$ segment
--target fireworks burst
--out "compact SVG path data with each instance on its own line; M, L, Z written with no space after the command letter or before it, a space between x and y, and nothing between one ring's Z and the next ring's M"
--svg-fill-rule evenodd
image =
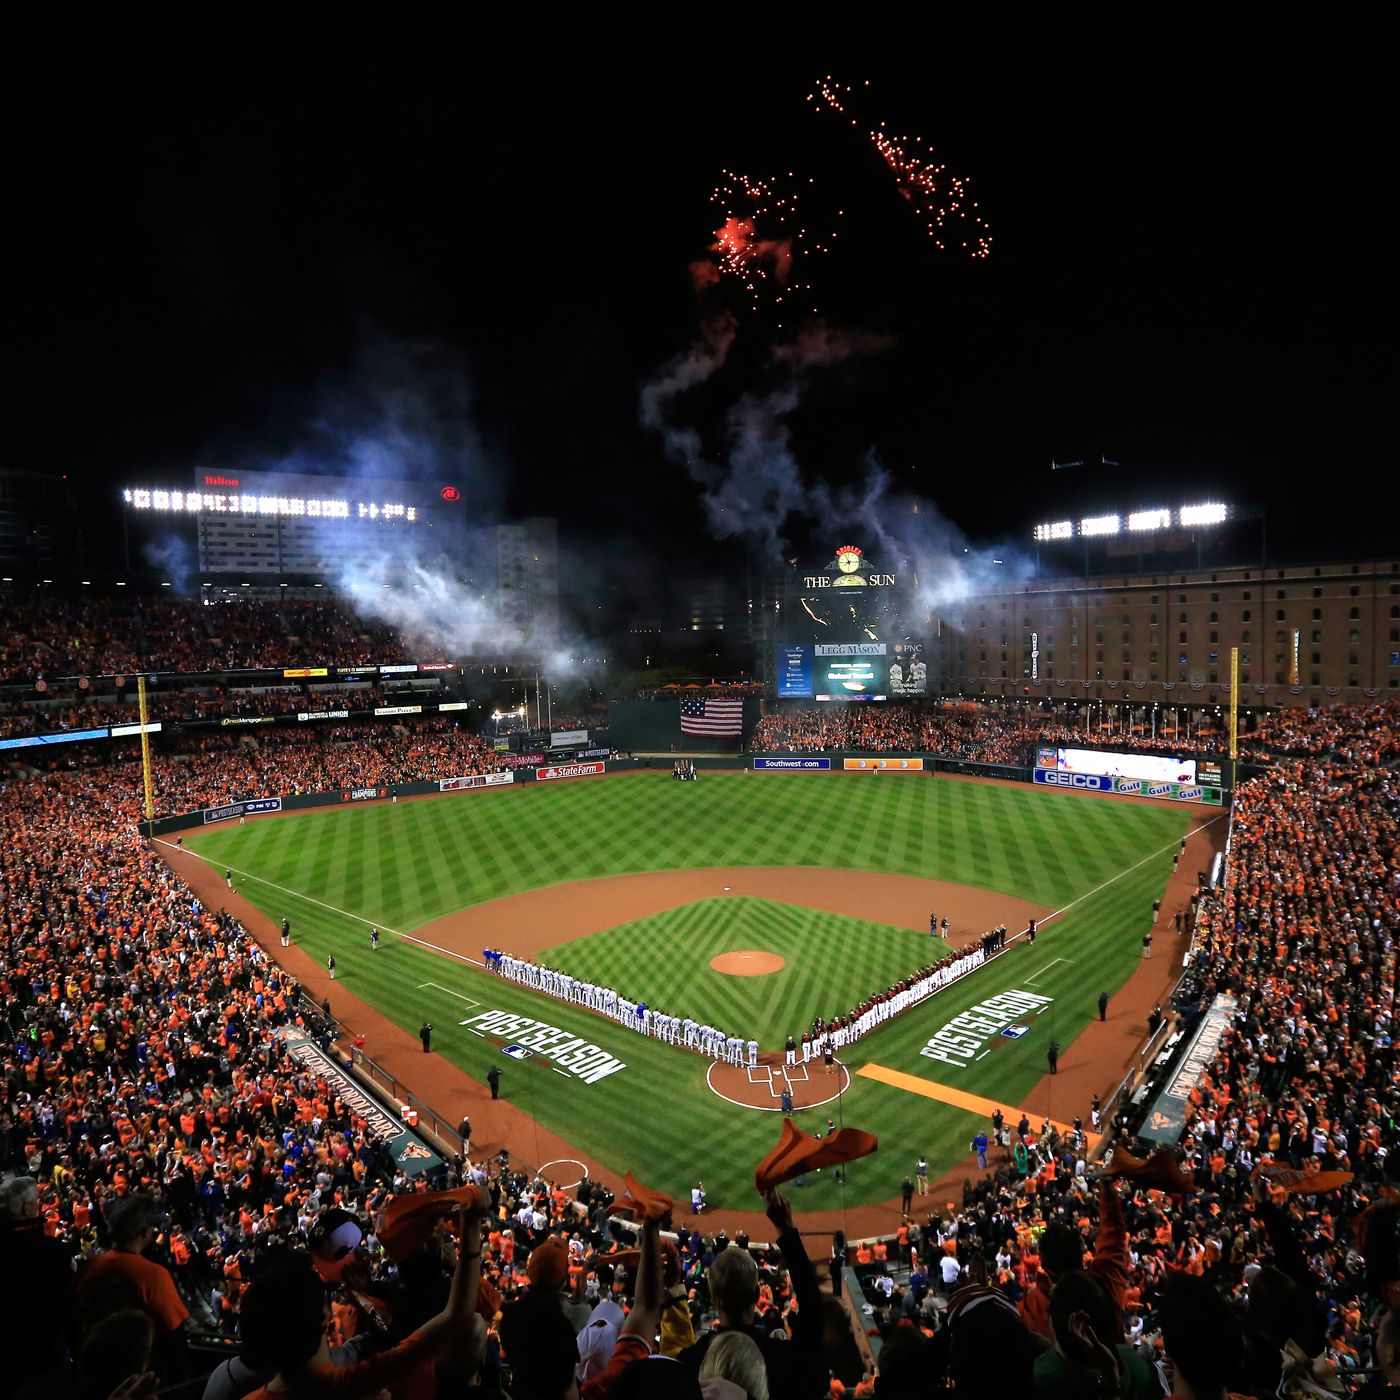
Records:
M722 278L734 279L744 290L755 308L766 301L779 308L807 302L813 289L805 277L803 264L814 254L828 252L830 240L820 241L811 237L801 221L797 188L777 180L761 180L725 171L720 185L711 193L711 202L721 217L709 250L711 258L692 266L692 275L698 289ZM802 309L815 311L815 307L803 305Z
M966 182L934 158L932 148L916 137L896 136L887 131L884 121L871 128L854 115L856 103L851 89L828 76L819 80L807 101L844 119L867 139L892 173L899 191L920 216L931 239L941 251L956 246L973 258L983 259L990 255L992 237L989 227L968 194Z

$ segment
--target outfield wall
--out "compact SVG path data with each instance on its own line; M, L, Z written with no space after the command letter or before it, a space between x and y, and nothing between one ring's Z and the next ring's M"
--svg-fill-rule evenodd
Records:
M1219 789L1169 791L1126 780L1100 779L1093 775L1063 775L1025 767L971 762L938 755L862 751L856 752L699 755L692 760L697 771L748 771L760 774L784 772L821 773L865 771L903 776L936 773L1067 787L1113 795L1147 796L1193 804L1221 805L1225 798ZM635 770L669 771L673 760L667 754L637 759L594 759L512 769L506 772L246 799L135 824L144 835L160 836L256 816L389 799L437 795L538 782L571 781Z

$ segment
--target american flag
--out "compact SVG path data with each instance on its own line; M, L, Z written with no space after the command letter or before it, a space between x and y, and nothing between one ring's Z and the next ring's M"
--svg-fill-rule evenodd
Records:
M680 722L682 734L712 737L729 736L738 737L742 734L743 700L703 699L685 699L680 702Z

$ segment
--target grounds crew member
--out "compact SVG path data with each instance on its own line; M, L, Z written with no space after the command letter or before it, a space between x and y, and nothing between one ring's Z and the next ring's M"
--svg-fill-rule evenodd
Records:
M430 1041L433 1028L431 1024L426 1021L421 1024L419 1034L423 1051L425 1054L430 1052Z

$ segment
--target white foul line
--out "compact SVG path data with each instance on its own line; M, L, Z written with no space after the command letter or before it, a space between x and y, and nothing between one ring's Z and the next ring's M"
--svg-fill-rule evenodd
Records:
M463 995L432 981L418 984L418 989L431 986L447 994L474 1005L480 1005L481 1003L475 999Z
M1038 971L1035 978L1026 979L1026 985L1034 985L1038 978L1046 972L1058 962L1072 963L1074 960L1061 957L1056 957L1041 967Z
M478 967L486 965L481 961L425 941L314 898L301 892L277 884L255 874L226 865L225 868L242 877L250 879L297 899L304 900L343 917L370 927L375 927L394 936ZM194 851L188 851L193 855L217 871L218 863ZM178 847L162 838L156 838L155 843L184 853L184 847Z
M1136 869L1172 849L1177 843L1170 843L1148 855L1061 908L1054 911L1038 921L1038 928L1121 879ZM1208 827L1225 818L1229 813L1222 812L1188 833L1184 839L1188 840L1205 831Z

